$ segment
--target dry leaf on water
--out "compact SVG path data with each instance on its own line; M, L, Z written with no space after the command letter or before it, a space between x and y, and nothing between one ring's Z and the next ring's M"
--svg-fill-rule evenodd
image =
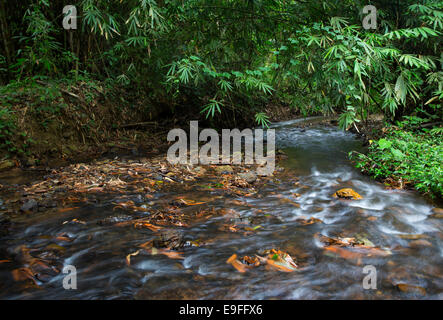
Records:
M126 256L126 262L128 266L130 266L131 258L131 256L135 256L139 254L140 250L136 250L138 251L131 253Z
M156 226L146 222L138 222L134 224L135 229L136 228L147 228L154 232L158 231L162 229L162 227Z
M226 262L229 264L230 264L237 270L242 273L246 272L247 270L246 265L240 262L237 258L237 254L233 254Z
M69 208L62 208L57 211L60 213L62 213L74 210L80 208L78 207L73 207Z
M173 250L165 249L161 249L163 250L159 250L159 254L163 254L164 255L171 259L184 259L183 255L182 257L183 252L171 251Z
M396 285L399 290L403 292L410 293L418 293L424 296L425 294L426 296L426 291L423 287L401 283Z
M28 268L20 268L12 270L12 275L14 280L17 281L23 281L29 279L33 281L35 285L39 286L38 285L37 280L36 280L32 271Z

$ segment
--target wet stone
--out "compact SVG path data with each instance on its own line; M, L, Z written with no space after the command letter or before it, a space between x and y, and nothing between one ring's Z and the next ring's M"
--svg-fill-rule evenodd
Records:
M333 196L334 198L347 199L357 200L358 199L362 199L361 195L360 195L352 189L350 188L339 189L335 194L334 192Z
M152 177L154 180L161 181L163 180L163 176L162 176L158 174L154 174Z
M432 211L433 213L438 214L443 214L443 208L433 208Z
M110 216L98 221L97 224L100 225L110 225L121 222L132 220L134 218L131 216L122 214L120 215Z
M8 170L15 167L15 163L13 161L9 160L3 160L5 161L0 161L0 171Z
M442 219L443 217L443 209L441 208L433 208L432 210L433 214L430 215L430 217L438 219Z
M226 174L224 173L230 174L234 172L234 171L232 167L228 165L222 165L224 166L219 166L215 169L217 173L222 174Z
M158 248L180 249L184 247L186 243L182 233L176 230L164 230L160 235L159 239L155 239L154 242L154 246Z
M57 202L53 201L47 201L41 204L41 205L46 208L53 208L57 207Z
M33 199L30 199L24 203L20 209L22 211L31 211L37 208L38 206L38 205L37 201Z
M197 167L193 170L196 172L203 175L204 174L206 173L206 169L202 167Z
M415 240L410 242L409 245L411 248L430 247L433 245L428 241L423 239L422 239L418 240Z
M240 173L238 174L239 178L243 179L248 183L252 183L256 181L257 179L257 175L252 171L248 171L250 172Z

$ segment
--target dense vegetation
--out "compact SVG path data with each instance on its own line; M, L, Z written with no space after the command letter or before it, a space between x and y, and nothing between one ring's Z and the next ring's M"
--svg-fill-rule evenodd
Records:
M367 155L354 152L350 156L355 158L357 162L357 167L363 171L379 179L383 179L387 185L396 188L402 188L414 186L418 190L434 198L439 197L443 199L443 169L442 165L443 153L443 148L441 136L441 128L413 130L417 128L410 127L411 121L407 120L399 123L400 127L388 127L385 137L375 141L371 141L370 151Z
M64 30L62 26L64 1L26 0L0 3L1 42L0 55L1 106L0 115L0 148L13 152L22 151L33 139L17 129L17 101L23 100L23 92L17 88L31 88L40 97L39 112L57 114L64 107L55 88L80 83L105 89L106 94L118 89L144 96L150 102L145 111L165 117L178 117L185 106L213 121L233 126L252 121L264 126L268 123L267 106L276 104L290 106L302 114L339 114L339 125L345 129L361 127L371 113L383 113L387 121L394 122L405 116L431 120L437 128L441 126L443 89L443 55L441 51L443 24L443 4L441 0L368 1L332 0L328 1L276 0L127 0L84 0L70 1L78 8L78 30ZM372 3L377 9L377 29L364 30L362 7ZM441 190L441 186L434 185L434 180L418 174L413 180L418 181L420 191L430 184L432 190ZM400 137L408 146L422 142L420 132ZM440 144L441 130L433 131L431 140ZM383 157L390 157L389 148L373 149L376 154L383 153ZM20 146L11 146L13 137L23 135ZM395 150L407 154L400 143ZM381 173L367 170L377 176Z

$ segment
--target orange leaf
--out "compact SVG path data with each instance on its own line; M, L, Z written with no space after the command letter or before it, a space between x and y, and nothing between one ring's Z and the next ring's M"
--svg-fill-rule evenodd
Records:
M163 250L158 253L165 255L169 258L174 259L184 259L183 255L182 257L183 252L179 252L167 250Z
M143 248L145 249L152 248L153 244L153 240L150 240L138 246Z
M66 241L69 242L73 240L69 238L64 236L59 236L55 238L57 239L56 240L62 241Z
M135 228L139 228L144 227L150 229L150 230L155 232L161 230L162 228L163 227L156 226L146 222L139 222L134 225Z
M279 270L279 271L288 272L293 272L294 270L277 263L273 260L271 259L267 259L267 264Z
M62 213L73 210L80 208L78 207L74 207L70 208L62 208L57 211L60 213Z
M399 288L402 292L415 293L419 293L422 295L426 295L426 291L423 287L411 285L403 283L399 283L401 284L397 284L398 290Z
M341 257L345 259L358 259L362 257L364 255L361 253L357 252L353 252L349 250L340 247L334 246L324 247L325 250L333 252L337 254Z
M16 269L12 270L12 275L15 281L23 281L29 279L33 281L36 285L38 285L33 273L32 272L29 268L18 268L20 269Z
M131 256L135 256L139 254L140 250L136 250L138 251L131 253L126 256L126 262L128 266L130 266L130 262Z
M227 258L229 259L225 262L229 264L236 259L237 259L237 254L233 254L230 258Z
M234 254L227 260L227 263L232 265L235 269L242 273L247 272L246 265L237 260L237 256L238 255Z

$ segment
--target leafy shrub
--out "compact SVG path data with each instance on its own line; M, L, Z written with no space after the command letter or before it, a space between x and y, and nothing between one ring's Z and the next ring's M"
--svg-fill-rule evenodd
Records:
M0 110L0 149L6 150L10 152L17 151L12 141L13 139L14 132L16 128L13 118L13 114L8 108L2 107Z
M356 166L366 173L380 179L392 179L396 181L401 181L405 184L411 183L418 191L429 194L434 198L443 196L443 146L441 136L441 130L427 131L420 130L419 132L404 131L396 128L390 128L385 137L371 143L368 155L357 153L351 155L357 162Z

